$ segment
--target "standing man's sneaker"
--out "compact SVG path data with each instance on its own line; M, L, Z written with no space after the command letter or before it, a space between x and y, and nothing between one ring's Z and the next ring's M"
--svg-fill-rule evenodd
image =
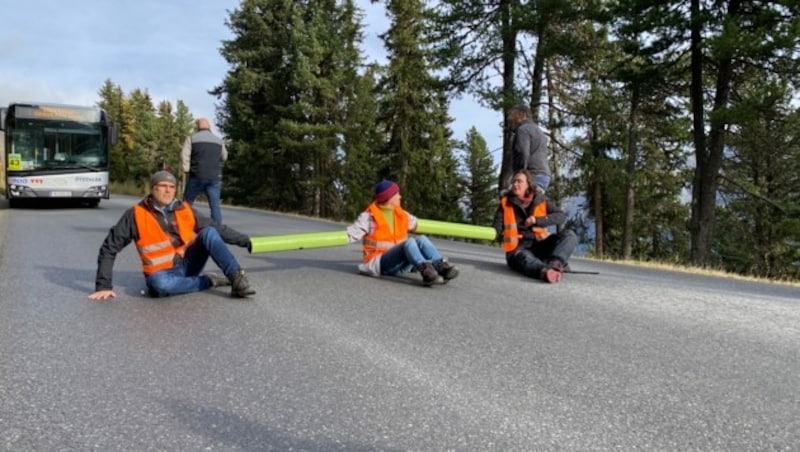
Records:
M422 267L420 271L423 279L423 283L427 286L430 286L435 283L438 279L439 275L435 267L429 262L425 262Z
M447 261L446 260L442 260L437 267L438 274L442 276L445 282L453 279L457 277L460 273L458 269Z
M203 274L211 281L213 288L219 287L230 286L231 284L230 280L226 277L217 274L212 272L207 272Z
M233 280L232 285L231 294L233 297L244 298L251 295L255 295L255 290L251 286L247 278L243 269L240 269L236 274Z

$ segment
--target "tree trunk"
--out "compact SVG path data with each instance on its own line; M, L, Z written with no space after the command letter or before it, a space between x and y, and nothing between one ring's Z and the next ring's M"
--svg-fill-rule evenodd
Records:
M534 65L532 77L531 98L531 118L535 123L539 123L543 81L545 70L546 59L544 54L541 50L547 37L543 25L537 31L538 41L537 48L534 59Z
M716 206L719 171L721 167L725 138L725 122L721 120L714 120L714 114L726 108L729 99L733 72L732 57L728 54L718 59L714 103L711 115L712 120L709 131L707 148L706 145L703 98L702 67L704 58L702 52L702 23L700 7L700 0L691 0L691 61L692 71L691 94L694 128L693 132L695 145L696 165L693 181L692 200L692 216L690 221L691 245L691 259L693 264L699 266L708 266L710 259L716 215ZM739 14L740 0L731 0L728 6L728 17L735 16Z
M597 140L598 132L597 134L596 126L592 125L591 147L594 161L591 187L592 204L596 230L595 239L595 253L597 258L604 258L604 219L603 196L603 176L598 163L602 157Z
M556 147L552 144L556 141L555 137L560 137L559 133L560 129L555 129L550 131L551 139L549 142L551 143L550 148L551 156L550 165L552 173L552 179L550 191L547 193L553 193L550 197L557 200L561 198L560 169L560 157L559 153L555 152ZM553 94L554 90L550 88L550 81L552 78L550 75L550 69L546 69L548 88L548 105L554 105ZM557 112L553 108L548 108L548 124L559 124L560 122L556 116ZM564 224L557 229L562 231Z
M626 192L626 197L624 219L622 242L622 254L624 259L629 260L632 254L633 228L635 213L635 188L634 184L638 149L638 132L637 134L638 123L639 86L634 86L631 93L631 102L628 129L628 155L625 176L626 184L625 188Z
M595 169L592 185L593 209L593 213L595 220L596 235L595 240L595 251L596 257L601 259L604 258L604 230L603 223L604 214L602 196L602 183L600 180L599 173Z
M512 20L512 11L518 0L502 0L499 7L501 11L502 23L501 37L502 37L503 84L502 91L504 112L503 125L503 153L498 184L500 190L505 189L512 172L512 165L511 132L505 112L518 101L514 98L514 89L517 29Z

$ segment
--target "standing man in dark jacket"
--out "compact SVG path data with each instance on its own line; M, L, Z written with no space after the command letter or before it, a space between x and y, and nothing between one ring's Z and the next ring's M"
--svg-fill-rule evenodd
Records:
M551 173L549 163L548 138L541 129L530 119L531 111L527 105L521 104L510 109L508 116L508 122L513 126L512 151L512 171L526 170L530 172L538 189L543 192L547 189L551 181Z
M248 236L220 224L212 224L210 219L199 214L188 204L175 199L176 178L168 171L158 171L151 176L151 193L132 208L125 211L115 226L110 230L99 251L95 291L89 295L89 299L100 300L116 297L112 283L112 274L116 255L133 241L136 245L150 295L158 297L201 291L214 287L232 285L231 296L244 297L255 294L242 268L227 247L227 243L250 249L251 243ZM224 277L211 273L200 274L210 257L224 273Z
M227 151L223 140L211 132L209 121L205 118L199 118L196 122L196 133L186 139L183 146L181 156L183 169L187 176L186 186L184 192L184 201L191 204L200 193L205 193L209 204L212 220L218 224L222 224L221 203L221 192L222 164L227 158Z

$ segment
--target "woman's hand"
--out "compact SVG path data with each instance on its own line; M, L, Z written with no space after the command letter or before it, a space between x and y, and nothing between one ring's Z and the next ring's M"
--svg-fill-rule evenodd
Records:
M116 297L115 291L111 290L99 290L89 295L88 298L89 298L93 300L104 300Z
M525 227L529 228L535 225L536 224L536 220L534 216L529 216L525 221L524 226L525 224Z

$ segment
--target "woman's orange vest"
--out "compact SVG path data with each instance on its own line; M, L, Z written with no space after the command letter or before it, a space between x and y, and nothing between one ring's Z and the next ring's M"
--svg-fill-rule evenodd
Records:
M363 262L368 262L380 255L395 245L406 240L408 235L409 218L407 213L399 206L393 210L394 224L394 231L392 231L388 222L387 222L383 212L374 202L367 209L376 223L376 228L372 233L365 236L362 241L363 257Z
M518 247L520 235L518 231L515 212L513 206L507 202L507 196L501 199L504 214L503 221L504 226L503 235L503 248L505 252L512 252ZM535 206L531 216L538 217L542 217L547 215L547 211L546 202L541 202ZM549 236L549 232L546 228L533 226L532 230L536 240L543 240Z
M172 268L175 255L183 256L186 248L196 236L195 231L196 221L191 209L186 203L174 211L178 233L182 240L183 244L177 247L172 243L172 239L167 232L163 230L153 213L138 203L134 208L134 217L139 237L135 242L142 264L142 269L146 276L161 270Z

